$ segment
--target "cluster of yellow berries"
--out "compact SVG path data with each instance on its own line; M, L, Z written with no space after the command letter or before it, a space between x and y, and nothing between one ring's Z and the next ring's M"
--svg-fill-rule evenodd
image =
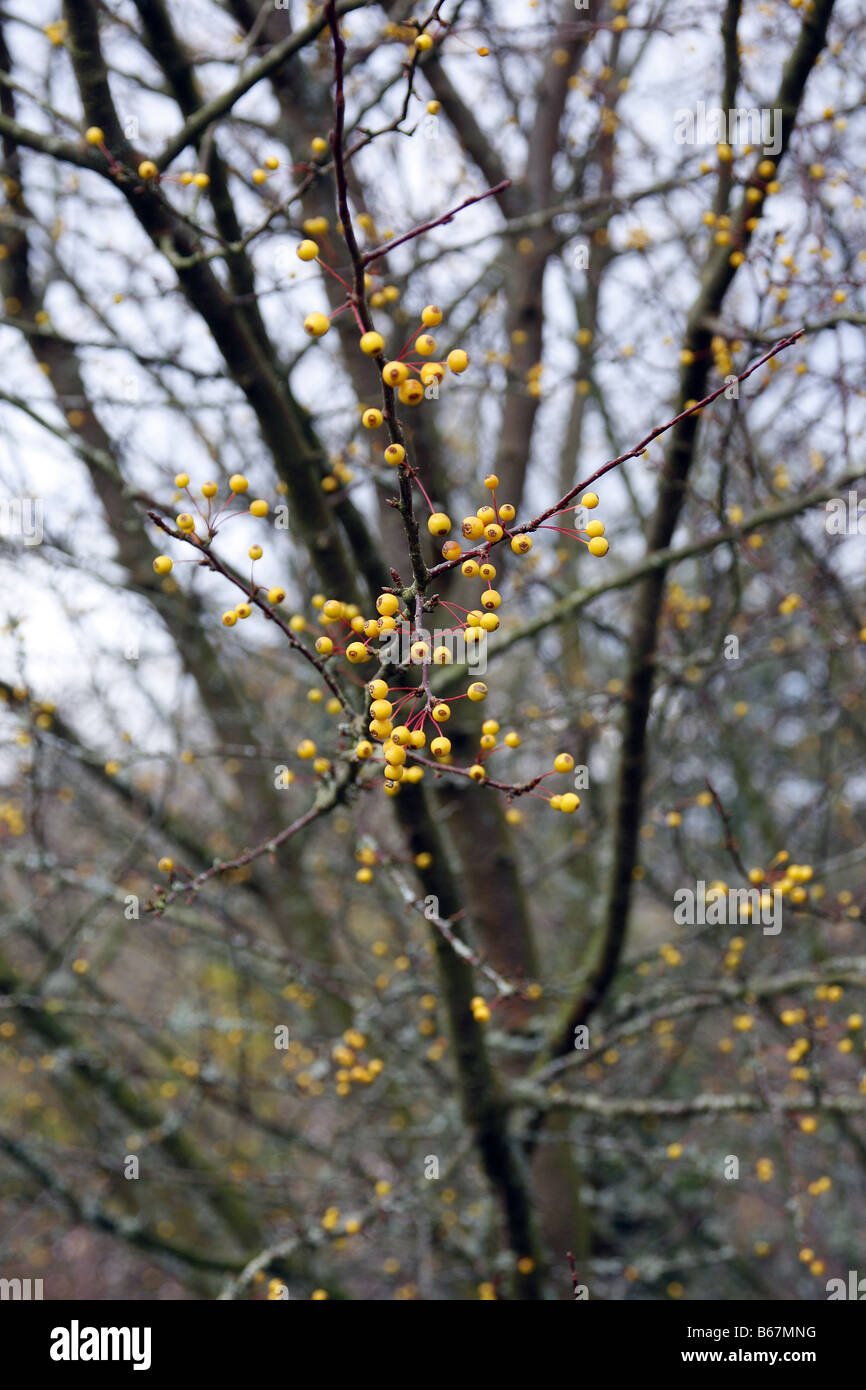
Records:
M372 329L361 331L359 346L364 355L378 359L383 384L396 392L400 403L410 407L420 404L428 388L438 388L445 378L446 368L454 375L461 375L469 367L469 357L465 350L456 347L447 354L444 361L432 360L438 346L435 337L427 330L438 326L444 317L436 305L428 305L422 310L420 328L411 337L397 358L385 360L385 339L379 331ZM330 329L333 317L320 312L312 312L304 320L304 331L314 339L323 337ZM313 239L301 241L296 252L302 261L319 260L319 246ZM372 407L362 411L362 423L366 429L376 429L382 425L385 417L380 409ZM387 463L397 466L405 461L405 451L400 444L393 444L385 455ZM411 348L420 360L405 357ZM387 288L382 297L388 299Z
M484 485L492 494L491 501L479 507L475 514L464 518L460 526L463 537L475 547L463 563L463 573L468 578L481 577L490 581L497 573L489 563L476 564L475 556L481 551L485 559L492 547L507 539L513 553L519 556L528 554L533 546L533 538L528 529L510 529L517 513L511 503L498 503L495 496L500 477L491 473L484 478ZM604 523L599 520L592 520L581 530L531 522L532 530L550 529L583 542L593 556L599 558L607 554L609 549ZM434 511L428 519L428 529L436 538L448 535L452 527L451 519L444 513ZM461 559L460 546L455 540L443 545L442 553L445 560L453 563ZM579 509L592 512L600 503L597 494L588 491L580 498ZM488 606L498 606L494 600Z
M798 905L804 903L809 895L805 885L813 882L814 870L810 864L790 864L788 851L782 851L775 858L769 872L756 866L748 872L749 882L755 887L763 887L760 904L762 909L771 908L774 892L789 897L791 902ZM751 904L746 904L748 912Z
M505 528L514 520L515 508L509 504L496 504L497 475L491 473L484 480L492 500L462 522L461 532L469 542L481 542L480 559L471 554L462 561L462 574L469 579L480 577L488 586L481 594L478 607L457 618L453 630L461 632L468 652L476 651L488 633L499 628L502 593L492 585L498 571L487 557L490 548L509 534ZM411 701L410 716L395 731L390 688L379 679L369 686L372 699L370 734L384 743L386 790L395 795L412 769L405 770L407 746L421 749L425 742L423 725L428 715L439 726L451 717L450 701L438 701L414 714L415 702L421 690L400 691L400 710ZM413 635L408 615L401 613L398 596L385 592L377 600L378 618L370 622L370 634L396 628L399 619L410 641L409 652L411 661L447 665L453 658L448 646L431 644L424 635ZM488 780L482 759L497 747L498 722L491 719L483 723L478 760L465 770L476 783ZM585 534L592 554L603 555L608 547L601 522L590 522ZM570 815L580 806L580 799L573 791L551 796L550 807ZM447 514L431 511L427 527L437 538L448 534L452 523ZM430 751L440 762L449 758L451 741L441 732L431 741ZM513 553L526 554L532 545L532 537L524 531L510 536ZM448 563L457 563L462 555L458 542L446 541L441 552ZM554 772L573 772L574 764L571 754L559 753L555 759ZM476 681L464 692L474 702L486 698L487 686ZM596 494L586 493L580 505L591 511L599 503ZM505 746L515 748L521 744L519 735L512 731L505 735ZM369 757L373 746L365 739L356 749L359 757ZM420 721L421 728L411 728Z
M369 729L372 739L382 744L384 788L388 795L397 795L403 783L416 783L423 778L423 767L409 761L410 754L419 752L427 746L427 735L423 726L429 714L436 728L450 719L451 710L449 701L437 701L428 709L424 688L413 687L406 691L394 692L399 701L398 707L387 697L391 692L387 682L377 677L367 685L371 699ZM451 753L452 743L444 734L438 733L429 742L429 751L439 763L447 764ZM484 701L488 692L484 682L472 682L465 693L471 702ZM364 762L372 756L375 747L369 739L362 739L356 744L355 753ZM416 655L415 660L430 660L431 654L428 642L413 643L412 652L417 646L426 648L425 655ZM473 780L485 780L484 768L477 766L469 770ZM394 718L402 711L405 722L395 725ZM420 696L422 700L422 709L416 714L414 710Z
M225 505L217 512L213 513L213 500L219 494L219 484L209 481L201 485L202 498L207 502L206 511L202 511L190 492L190 477L186 472L175 474L174 484L178 490L187 492L199 518L204 524L208 537L213 536L218 529L218 521L230 515L242 515L240 512L225 512ZM175 519L177 528L186 537L197 536L197 521L193 512L180 512ZM249 480L243 474L233 474L229 480L229 503L249 490ZM227 626L233 626L238 619L249 617L252 610L248 603L240 602L235 609L223 614L223 623ZM163 577L169 575L173 567L173 560L167 554L160 554L153 560L153 568L156 574ZM266 518L269 512L269 504L264 498L250 501L247 513L256 518ZM272 589L267 596L272 603L280 602L286 597L282 589ZM250 559L254 561L263 555L262 546L254 545L249 550Z
M138 177L145 183L153 183L167 181L179 184L184 187L193 186L201 190L207 189L210 185L210 176L203 171L185 171L177 175L168 176L168 180L163 180L157 165L151 158L140 161L137 167ZM264 167L256 167L252 172L251 179L253 184L258 186L266 182L271 173L279 168L279 159L275 156L269 156L263 161ZM86 143L100 149L107 154L104 131L99 126L91 126L86 129L84 137Z
M360 865L356 873L356 881L360 883L369 883L373 881L373 868L379 860L375 850L363 847L356 851L356 859Z
M488 588L481 598L482 606L490 616L500 603L501 595L492 587L492 581L496 576L496 568L485 558L491 548L506 538L510 540L512 551L518 555L528 554L533 544L532 537L526 532L511 533L508 529L515 518L516 510L510 503L497 503L495 492L499 484L499 476L491 473L484 478L484 485L491 494L490 502L481 505L474 515L465 517L461 524L462 536L475 547L462 563L463 576L470 579L479 577L487 582ZM452 520L446 513L432 510L427 523L430 534L438 540L449 535L452 528ZM463 553L457 541L446 541L442 548L443 558L451 564L459 561ZM476 626L485 631L494 631L499 625L498 618L482 622L483 616L470 613L469 617L478 621L467 622L469 627ZM482 563L478 564L475 555L482 552Z
M256 167L252 172L251 179L254 185L259 186L265 183L270 175L279 168L279 160L274 156L269 156L263 162L265 167Z
M341 1042L332 1048L332 1058L337 1065L335 1073L336 1095L346 1096L351 1093L352 1083L370 1085L382 1071L384 1067L383 1061L377 1057L365 1061L359 1055L366 1047L367 1041L365 1036L356 1029L350 1028L343 1033Z
M605 556L609 549L609 544L605 536L605 525L599 520L593 520L588 522L585 528L577 533L578 538L585 541L590 554L598 558ZM594 510L599 504L599 499L596 493L588 492L582 496L579 507L588 511Z

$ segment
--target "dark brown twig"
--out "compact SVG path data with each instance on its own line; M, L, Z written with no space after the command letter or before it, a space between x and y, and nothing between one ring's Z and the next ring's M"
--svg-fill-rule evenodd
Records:
M468 198L462 203L439 217L417 226L408 232L362 255L362 264L364 268L384 256L397 247L439 226L449 224L460 211L489 197L498 195L511 185L511 179L505 179L493 187L486 190L480 194Z
M713 799L714 805L722 821L725 833L725 848L729 853L738 871L746 879L748 874L739 853L739 846L731 828L731 815L725 809L717 792L709 778L705 778L706 787Z

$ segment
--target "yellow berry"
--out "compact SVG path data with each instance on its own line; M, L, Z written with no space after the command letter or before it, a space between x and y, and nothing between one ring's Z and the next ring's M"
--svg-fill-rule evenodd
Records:
M424 398L424 390L423 386L419 380L412 378L402 383L398 389L398 396L401 403L410 406L418 405Z
M461 349L454 349L448 355L446 360L449 368L454 374L460 374L466 370L469 364L469 358L467 353Z
M365 410L362 416L362 423L366 429L371 429L378 428L383 422L383 415L381 411L375 408Z
M248 489L249 483L245 476L240 474L233 474L229 480L229 486L232 493L237 494L245 493Z
M597 536L589 541L588 548L592 555L598 557L604 556L608 552L609 546L609 542L603 537Z
M428 519L428 529L431 535L439 537L447 535L451 528L452 524L451 520L445 513L437 512L433 512Z
M250 506L250 513L254 516L260 518L267 516L269 510L267 501L263 499L257 499L252 502Z
M405 363L398 361L389 361L382 370L382 378L385 384L391 387L398 387L406 381L409 375L409 370Z
M304 320L304 329L307 334L315 339L323 336L329 331L330 325L329 319L323 313L311 313Z
M281 587L277 586L269 589L267 596L268 602L273 605L277 605L283 602L285 598L285 592Z
M360 337L360 345L362 352L368 355L375 355L381 352L384 347L384 339L381 334L375 331L367 331Z
M153 562L153 569L159 575L164 575L169 573L173 566L173 562L171 558L165 555L158 555Z
M313 239L305 239L297 246L297 254L300 259L305 262L309 262L315 259L319 254L319 246Z
M104 132L99 126L92 126L87 129L85 133L85 141L91 145L99 145L104 144Z
M155 163L150 160L145 160L140 163L138 167L138 174L141 179L147 181L151 181L158 178L158 169Z

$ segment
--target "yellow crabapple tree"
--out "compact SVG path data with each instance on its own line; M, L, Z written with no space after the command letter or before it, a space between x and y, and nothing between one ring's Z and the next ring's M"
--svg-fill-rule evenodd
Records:
M415 1299L571 1298L573 1285L598 1298L825 1298L825 1281L857 1260L855 1215L866 1191L862 845L864 825L863 332L863 62L854 0L655 7L643 0L255 5L251 0L133 0L113 11L84 0L26 8L15 0L0 13L0 471L2 478L3 933L0 942L0 1230L19 1267L38 1271L58 1243L68 1251L50 1296Z

